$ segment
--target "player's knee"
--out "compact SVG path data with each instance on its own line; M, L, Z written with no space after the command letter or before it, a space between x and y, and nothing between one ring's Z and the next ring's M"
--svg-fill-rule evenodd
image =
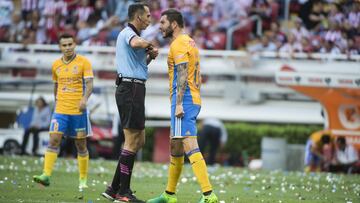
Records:
M82 152L87 151L87 149L86 142L82 140L76 140L75 143L75 145L78 151Z
M185 152L190 151L194 149L196 149L200 147L198 146L196 138L190 137L188 137L184 139L183 143L183 147Z
M139 137L135 138L137 139L132 140L131 144L130 145L133 150L137 152L139 150L142 148L145 142L144 143L144 139L142 139Z
M57 138L53 138L55 139L51 139L49 142L49 146L52 148L58 148L60 146L60 142L61 140Z
M171 145L170 149L171 147L171 154L174 155L179 155L184 154L184 150L183 145L181 140L180 139L178 140L172 140L170 144Z
M145 143L145 139L139 139L137 143L137 150L141 149L144 145Z
M77 147L77 151L80 152L86 152L87 150L87 149L86 145L78 145Z

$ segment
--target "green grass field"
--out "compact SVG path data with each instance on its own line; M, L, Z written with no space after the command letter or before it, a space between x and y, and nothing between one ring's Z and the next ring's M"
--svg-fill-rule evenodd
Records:
M221 203L240 202L246 203L267 202L285 203L296 202L333 202L356 203L360 202L360 176L353 175L315 174L306 174L298 172L260 171L250 171L242 168L220 167L214 167L209 169L212 183ZM10 157L0 156L0 202L109 202L101 197L100 194L111 180L116 163L115 161L91 160L88 184L90 188L82 193L78 192L78 176L77 161L73 159L58 159L49 187L40 186L32 181L32 175L41 173L43 163L41 158L21 157ZM144 163L139 162L135 165L132 188L140 199L148 199L161 193L165 188L167 173L167 165ZM189 165L185 165L178 188L178 197L179 203L196 203L200 196L200 191Z

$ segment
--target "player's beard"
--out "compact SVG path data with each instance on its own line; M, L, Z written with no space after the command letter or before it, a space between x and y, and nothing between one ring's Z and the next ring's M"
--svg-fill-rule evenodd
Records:
M174 31L171 27L170 25L169 27L165 29L164 33L165 33L163 36L163 38L167 38L172 37Z

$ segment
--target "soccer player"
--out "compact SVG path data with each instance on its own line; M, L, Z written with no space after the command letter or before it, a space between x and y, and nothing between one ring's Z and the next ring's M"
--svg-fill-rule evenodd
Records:
M129 6L128 11L129 22L127 27L122 30L118 36L116 46L116 64L118 76L116 83L117 87L115 96L122 126L125 136L125 141L119 159L111 185L101 195L108 199L123 202L145 202L136 198L130 188L130 185L133 167L137 151L144 145L145 137L145 84L148 77L148 69L147 65L158 55L158 50L149 42L140 37L140 31L146 29L150 23L150 11L148 6L142 3L136 3Z
M86 106L93 89L93 73L91 65L88 59L83 56L76 54L74 50L76 46L75 40L73 36L69 34L62 34L59 38L59 46L63 56L55 61L52 66L52 78L55 84L54 89L55 103L56 101L55 110L51 120L50 129L50 139L48 147L45 153L43 174L33 176L34 181L46 186L50 186L50 178L52 174L53 168L57 158L61 141L63 135L68 136L75 139L75 143L77 150L77 155L80 178L79 179L79 191L87 187L87 179L89 156L86 143L86 137L91 135L91 128L87 111Z
M147 201L149 203L174 203L178 201L175 195L177 183L183 167L184 159L184 152L189 159L194 173L201 188L203 194L199 202L218 203L218 198L214 193L208 177L206 164L198 146L197 139L196 119L200 111L201 106L200 89L201 82L199 60L199 51L196 46L194 41L183 31L184 23L182 15L178 10L172 9L168 9L161 14L160 25L160 30L164 38L170 38L171 42L168 57L168 63L171 109L171 141L170 145L171 151L168 182L165 192L158 197Z
M305 156L304 160L305 168L305 172L314 172L312 171L320 172L322 168L322 164L324 164L331 155L327 155L323 153L327 150L324 150L324 146L331 146L333 141L333 139L329 131L325 131L321 130L321 131L314 132L309 138L307 141L305 149Z

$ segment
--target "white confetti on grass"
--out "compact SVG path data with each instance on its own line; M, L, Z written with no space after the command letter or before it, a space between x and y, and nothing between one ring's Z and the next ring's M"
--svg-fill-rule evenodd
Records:
M187 178L183 177L182 179L181 177L181 182L184 183L185 183L189 180Z

